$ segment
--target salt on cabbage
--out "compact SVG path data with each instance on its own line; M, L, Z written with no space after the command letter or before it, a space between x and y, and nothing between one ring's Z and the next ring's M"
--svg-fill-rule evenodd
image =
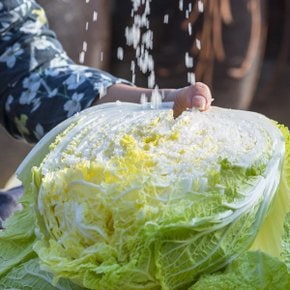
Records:
M186 289L202 276L222 269L251 246L267 214L279 184L285 148L281 133L271 121L257 113L217 108L213 108L207 112L184 112L176 121L172 117L172 111L167 109L147 110L144 106L121 103L101 105L87 110L63 123L51 132L32 151L18 170L20 177L28 186L32 180L32 187L35 194L35 211L37 218L37 239L34 243L34 249L39 257L41 269L53 273L56 279L67 278L81 286L92 289ZM32 176L29 172L32 165L35 165Z

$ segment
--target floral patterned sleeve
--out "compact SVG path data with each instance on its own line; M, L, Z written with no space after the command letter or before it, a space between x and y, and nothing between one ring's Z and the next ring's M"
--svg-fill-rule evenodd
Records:
M36 142L51 129L63 120L88 107L111 85L119 82L130 83L124 80L119 79L103 71L75 64L66 54L54 34L48 27L44 10L33 0L0 0L0 121L11 135L18 138L23 138L32 143Z

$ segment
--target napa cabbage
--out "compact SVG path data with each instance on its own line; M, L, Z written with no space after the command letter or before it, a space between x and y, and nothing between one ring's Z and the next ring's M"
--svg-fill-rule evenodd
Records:
M172 111L168 109L149 110L140 105L120 103L102 105L86 110L66 121L54 129L36 146L18 169L18 173L27 190L23 198L24 209L6 222L17 241L12 245L9 231L0 235L0 243L4 242L5 251L0 250L0 258L6 261L0 269L0 284L17 288L19 281L31 281L37 285L51 285L40 289L151 289L233 289L240 285L246 288L257 280L262 285L269 285L273 288L279 282L289 286L289 218L285 218L289 209L289 133L286 127L279 127L265 117L257 113L217 108L213 108L207 112L184 112L176 121L172 117ZM265 270L257 274L249 269L256 264ZM16 225L22 219L26 221L26 227L10 227L9 223ZM273 281L274 272L283 277ZM223 284L224 288L213 288ZM13 253L15 259L9 260Z

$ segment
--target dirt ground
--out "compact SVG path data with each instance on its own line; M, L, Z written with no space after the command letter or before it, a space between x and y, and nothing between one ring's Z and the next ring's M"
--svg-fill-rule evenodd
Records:
M250 110L259 112L290 127L290 83L289 79L290 73L290 63L288 65L271 92L267 91L265 92L270 94L267 98L260 96L255 97ZM0 180L0 188L3 187L9 178L14 172L23 159L31 149L32 147L20 141L15 140L6 133L3 128L0 128L0 173L1 171ZM261 89L259 90L265 89L273 67L271 64L264 64L263 68Z

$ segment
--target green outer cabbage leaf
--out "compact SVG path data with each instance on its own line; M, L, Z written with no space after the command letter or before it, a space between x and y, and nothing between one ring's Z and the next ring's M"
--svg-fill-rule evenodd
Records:
M282 236L282 240L281 249L282 249L281 253L281 257L285 263L288 269L289 274L290 272L290 212L288 212L285 219L283 235Z
M285 154L283 164L281 177L279 187L277 191L271 207L263 224L260 229L258 234L252 246L251 245L251 250L261 250L272 256L279 258L281 258L281 245L282 239L285 241L288 238L282 238L282 233L288 233L282 229L287 226L286 219L287 213L290 212L290 145L290 136L288 128L282 125L276 124L280 130L284 138L285 142ZM289 237L288 239L288 244L289 244ZM285 252L285 246L284 249Z
M280 260L276 257L271 256L267 253L260 251L247 251L236 259L221 272L208 275L203 275L194 285L189 288L189 290L201 290L205 289L210 290L236 290L234 289L245 290L276 289L279 290L290 289L290 211L285 218L281 244L280 246L281 254ZM279 230L274 232L271 232L267 239L270 239L276 235L280 236ZM271 248L266 249L271 252ZM273 248L277 247L274 243Z
M201 277L189 290L233 290L237 289L242 290L251 290L270 289L281 290L290 289L290 273L288 273L285 263L276 258L259 251L253 252L247 251L232 262L223 273L217 273Z
M68 279L60 279L57 284L53 283L54 278L52 274L48 272L41 270L39 263L39 259L36 257L16 266L8 273L4 276L0 278L0 289L4 289L35 290L82 290L83 288L78 286L74 284Z
M58 282L54 281L53 274L42 270L40 268L39 258L33 248L36 241L35 231L36 223L35 225L36 218L34 208L34 203L35 197L30 185L26 184L26 191L19 201L22 205L23 209L14 213L11 217L6 220L4 224L6 229L0 232L0 289L11 290L64 290L78 290L85 289L76 285L67 279L60 279Z
M282 125L277 125L284 137L286 149L280 184L272 207L253 244L250 251L244 253L230 264L224 271L214 274L202 276L189 290L207 289L208 290L233 290L237 289L246 290L275 289L290 289L290 134L288 128Z

